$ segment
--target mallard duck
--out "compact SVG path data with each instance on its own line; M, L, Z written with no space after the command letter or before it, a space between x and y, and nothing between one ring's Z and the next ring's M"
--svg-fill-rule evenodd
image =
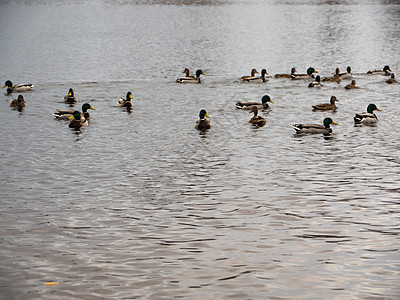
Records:
M313 106L313 110L335 110L337 109L337 105L336 107L335 102L339 102L335 96L331 96L330 101L330 103L326 103L320 104Z
M345 89L358 89L358 87L356 85L356 81L354 80L352 80L351 83L345 86Z
M202 71L200 69L196 71L196 77L191 76L181 77L176 80L176 82L181 83L201 83L200 76L201 75L205 75ZM188 69L185 69L184 74L186 70L189 71Z
M65 103L72 104L77 102L77 100L75 96L74 97L74 92L72 88L70 88L68 93L64 97L64 98L63 102Z
M291 74L291 78L294 80L305 79L313 78L313 73L317 73L319 72L312 67L311 67L307 69L307 74Z
M57 112L52 115L58 120L62 120L66 121L70 119L73 115L73 113L77 110L58 110ZM81 120L88 120L90 119L90 115L88 111L88 109L96 110L88 103L84 103L82 106L82 112L80 112Z
M256 74L260 74L259 73L255 68L251 70L251 74L250 76L246 75L241 77L240 80L244 81L250 79L255 78L253 79L258 78L254 75Z
M392 70L390 69L389 65L387 65L381 70L377 69L368 71L367 74L378 75L384 75L389 76L391 74Z
M277 74L276 73L275 78L291 78L293 74L294 75L297 71L296 68L293 67L291 70L290 74Z
M14 99L10 101L10 107L12 107L18 109L20 112L25 107L26 103L23 96L21 95L19 95L17 99Z
M346 69L347 72L343 73L340 73L339 75L341 80L342 79L346 79L353 78L352 71L351 67L349 65Z
M31 84L17 84L13 86L12 82L9 80L8 79L3 87L4 88L8 87L7 88L7 93L9 94L13 92L25 92L30 91L33 87L35 85Z
M69 118L73 120L69 123L69 128L75 128L73 129L78 130L82 127L84 127L88 126L88 123L86 119L85 118L81 118L81 114L79 111L75 110Z
M266 120L261 116L258 116L258 110L257 106L252 106L252 108L250 112L248 113L254 113L254 116L250 119L249 123L250 123L258 127L261 127L265 125L266 124Z
M329 81L330 82L335 82L339 83L341 81L340 76L340 69L338 68L336 68L335 73L335 75L331 77L323 78L322 81L325 82Z
M315 79L315 80L310 83L309 83L308 87L319 87L324 86L320 83L320 79L321 80L319 75L317 75Z
M369 104L367 108L367 112L365 113L360 113L356 114L354 118L354 122L357 124L367 124L376 123L378 120L377 116L373 113L374 110L381 111L379 108L377 108L375 104Z
M133 97L131 91L127 92L126 97L125 99L121 97L118 101L117 104L118 107L125 107L130 108L132 107L132 103L131 101Z
M195 127L195 129L202 131L203 131L207 130L211 128L211 124L209 120L205 119L205 117L210 118L206 111L207 110L202 109L199 114L199 120L197 120Z
M393 73L391 73L391 75L389 79L385 81L386 83L390 84L394 83L398 83L398 82L395 78L395 74Z
M261 100L261 102L252 101L246 102L237 102L236 104L236 108L239 109L252 109L253 106L255 106L259 109L265 109L269 108L269 106L268 102L273 103L274 103L271 99L269 95L264 95Z
M330 127L331 124L335 125L339 125L330 118L325 118L323 121L323 125L315 124L294 124L292 125L296 132L297 133L302 133L323 134L328 134L332 133L332 129Z
M256 83L260 82L264 82L268 81L265 77L266 73L267 75L268 73L266 69L262 69L261 74L261 76L259 77L251 77L243 79L243 81L248 82L253 82L251 83L258 82Z

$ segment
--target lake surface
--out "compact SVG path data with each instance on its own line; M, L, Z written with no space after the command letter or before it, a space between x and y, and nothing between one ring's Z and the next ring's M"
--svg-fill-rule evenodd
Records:
M4 88L0 95L1 144L0 271L0 296L4 299L400 299L399 225L400 183L400 134L398 129L400 84L385 84L386 76L364 74L388 64L397 76L400 69L400 5L398 1L211 1L46 1L0 1L0 82L35 83L34 91L23 93L28 106L21 112L11 110L8 102L19 94L7 95ZM289 72L293 66L303 74L312 65L322 77L331 76L337 66L343 71L351 65L359 90L344 90L349 80L338 83L328 82L320 89L307 87L308 81L271 78L264 84L245 84L237 79L252 70L266 68L270 75ZM88 127L76 133L51 115L57 110L69 107L61 101L70 87L78 98L77 109L86 101L95 108ZM261 111L267 122L263 128L254 128L248 122L252 114L234 108L237 101L259 101L266 93L274 102L269 110ZM291 124L296 123L321 123L326 116L338 123L330 137L318 135L296 136ZM369 102L379 106L377 126L354 126L354 113L364 112ZM174 83L185 68L203 69L202 84L187 85ZM214 126L207 133L199 133L194 128L200 109L206 109ZM340 100L337 112L313 112L311 105L328 102L333 94ZM115 104L123 96L132 90L133 111L129 113Z

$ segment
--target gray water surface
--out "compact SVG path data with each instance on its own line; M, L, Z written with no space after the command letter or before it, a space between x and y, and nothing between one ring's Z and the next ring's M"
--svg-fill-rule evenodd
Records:
M34 91L23 93L28 106L21 112L11 110L8 102L19 94L7 95L3 88L0 98L1 145L0 268L0 293L4 299L394 299L400 298L399 273L400 134L398 128L400 84L385 84L386 76L365 75L367 71L389 64L396 76L400 69L400 4L396 1L170 1L0 1L0 81L35 83ZM244 84L237 79L255 69L266 68L270 75L289 72L292 67L303 73L311 65L323 76L330 76L338 66L343 72L348 65L352 67L359 90L344 90L349 81L326 83L321 89L309 89L306 82L271 78L265 84ZM69 108L61 101L70 87L78 98L77 109L86 101L95 107L88 127L76 133L51 115L55 110ZM258 130L248 124L251 114L234 108L237 101L260 100L265 93L272 97L271 109L260 112L268 123ZM291 123L321 123L326 116L339 123L328 138L320 135L296 136ZM365 111L368 103L374 103L381 109L377 126L354 127L353 115ZM200 85L185 85L174 83L187 66L193 73L200 68L206 73ZM204 134L194 130L199 111L205 108L214 127ZM333 94L340 100L337 112L313 112L310 106L328 101ZM134 95L132 114L115 106L119 97L124 97L128 90ZM50 287L45 282L59 282Z

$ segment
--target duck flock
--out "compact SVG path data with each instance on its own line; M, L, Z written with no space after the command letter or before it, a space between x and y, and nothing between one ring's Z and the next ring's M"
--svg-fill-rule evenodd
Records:
M352 73L352 69L349 65L344 73L340 73L340 69L337 67L333 76L321 78L319 75L315 76L318 71L310 66L304 74L297 73L296 68L292 68L290 74L279 74L267 77L268 73L266 69L262 69L260 74L256 69L252 69L249 75L243 76L238 79L245 83L264 83L268 81L268 78L286 78L290 80L307 80L308 87L313 88L317 88L323 86L323 82L339 82L345 79L351 80L351 83L345 86L345 89L357 89L356 82ZM83 103L81 112L75 109L65 110L57 110L53 115L57 120L68 121L68 126L75 130L79 130L83 127L88 126L88 122L90 118L89 109L96 110L88 103ZM258 110L264 110L270 108L269 103L274 103L271 99L269 95L264 95L260 102L251 101L247 102L236 102L236 109L246 110L255 115L248 122L257 127L261 127L265 125L266 121L262 116L258 115ZM307 133L328 135L332 133L331 125L338 125L329 117L323 120L322 124L294 124L292 125L296 133ZM379 120L373 111L381 111L375 104L372 103L367 105L366 112L357 113L354 117L355 124L364 124L368 125L375 124ZM189 69L185 68L183 72L186 75L176 79L176 82L186 84L190 83L201 84L201 75L205 75L202 70L197 70L195 76L191 75ZM211 129L211 125L210 118L205 109L200 109L199 118L196 122L195 129L202 131L206 131ZM7 80L2 88L7 88L7 94L31 91L34 86L33 84L19 84L13 85L11 81ZM395 75L387 64L381 69L370 70L364 75L381 75L390 77L385 82L389 84L397 83ZM331 96L330 103L317 104L312 106L313 110L326 111L335 111L337 108L336 104L339 100L335 96ZM129 113L132 109L132 92L127 92L126 97L117 99L117 106L126 108ZM17 99L10 100L10 107L22 111L27 103L22 95L18 95ZM72 105L78 102L71 87L62 102Z

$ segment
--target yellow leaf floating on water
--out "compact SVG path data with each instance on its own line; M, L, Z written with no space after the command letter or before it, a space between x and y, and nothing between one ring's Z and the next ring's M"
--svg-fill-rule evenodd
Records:
M56 285L60 283L58 282L46 282L43 284L51 286L49 285Z

